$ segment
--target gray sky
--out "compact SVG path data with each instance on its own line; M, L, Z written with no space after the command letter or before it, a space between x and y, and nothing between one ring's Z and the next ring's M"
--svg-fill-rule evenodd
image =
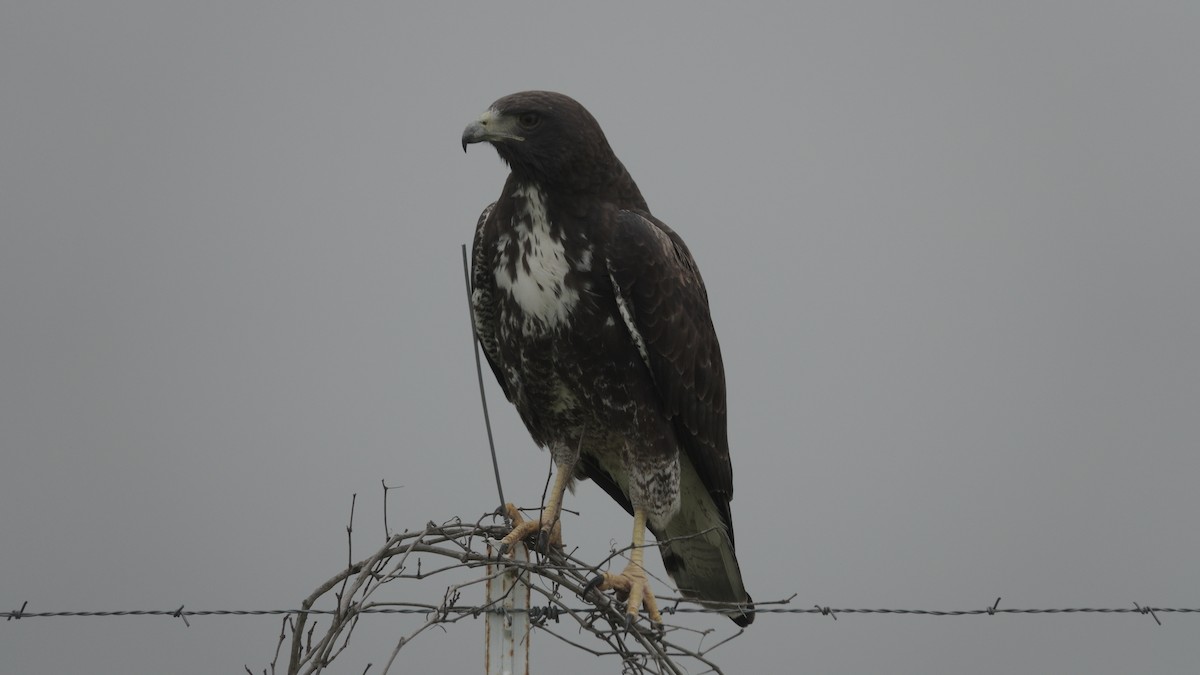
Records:
M459 256L481 208L497 196L506 172L490 148L459 149L461 128L502 94L535 87L568 92L591 109L658 215L687 238L706 279L727 368L739 556L755 599L850 607L980 609L1002 595L1005 607L1199 606L1200 504L1200 189L1200 9L1196 3L851 3L740 5L602 3L585 10L517 3L437 6L66 1L4 4L0 23L0 610L201 609L292 608L346 561L344 529L352 493L359 493L356 552L365 555L382 539L381 479L406 486L389 497L391 525L403 528L457 516L473 519L497 502L477 399ZM728 672L899 673L1184 673L1200 659L1196 618L1086 615L965 618L767 616L713 655ZM2 673L214 673L266 666L279 631L277 618L73 619L28 619L0 625ZM548 463L489 381L507 495L536 507ZM594 560L629 539L630 519L593 484L580 486L564 536ZM470 620L406 646L404 672L481 672L484 625ZM369 616L336 671L378 668L407 623ZM569 651L547 636L534 636L535 670L574 656L579 673L616 673L619 664ZM725 618L699 617L695 624L733 631Z

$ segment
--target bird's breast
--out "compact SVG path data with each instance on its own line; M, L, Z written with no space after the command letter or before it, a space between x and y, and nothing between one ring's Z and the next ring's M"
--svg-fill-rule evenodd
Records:
M541 190L531 185L521 185L512 193L513 207L511 221L497 238L494 271L496 286L501 296L500 316L502 327L529 335L540 335L562 330L570 325L582 294L588 289L584 278L591 269L592 250L584 236L554 223Z

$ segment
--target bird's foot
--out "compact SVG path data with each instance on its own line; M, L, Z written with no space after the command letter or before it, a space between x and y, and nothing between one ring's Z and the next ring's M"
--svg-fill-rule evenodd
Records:
M662 618L657 606L655 597L648 583L644 569L639 564L631 563L621 573L615 574L605 572L592 579L584 590L584 596L591 587L600 590L614 590L618 599L626 600L626 621L627 627L639 614L640 609L644 606L651 621L657 624L662 625Z
M551 547L562 548L561 525L557 513L553 514L548 521L544 512L542 517L530 520L526 520L512 503L506 503L503 508L513 523L513 529L500 541L500 555L506 554L516 542L524 540L537 533L537 538L534 544L536 550L542 553L547 553Z

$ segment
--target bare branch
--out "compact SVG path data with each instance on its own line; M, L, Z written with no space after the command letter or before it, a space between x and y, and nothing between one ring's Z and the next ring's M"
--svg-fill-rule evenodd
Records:
M581 595L598 568L577 558L575 551L550 550L535 562L508 562L489 574L470 573L497 560L488 554L485 544L506 535L508 527L486 523L496 514L486 514L471 525L455 517L439 525L431 522L422 529L391 535L382 547L360 562L348 562L348 567L321 584L303 601L294 621L284 621L275 660L288 632L291 636L288 675L319 674L348 649L349 639L362 614L388 612L424 614L423 620L396 642L381 672L387 674L404 646L432 627L443 628L466 618L500 610L495 606L460 602L464 593L515 567L545 605L529 608L532 626L592 655L620 660L622 672L682 675L685 671L678 659L689 659L714 673L721 673L708 654L740 631L705 649L701 645L713 629L701 630L670 624L656 627L643 618L627 623L624 603L592 591L586 598ZM433 576L445 576L453 582L441 588L441 599L425 601L415 599ZM334 610L319 610L331 619L321 632L306 620L317 604L332 599ZM565 636L559 625L564 618L575 625L580 633L595 641L595 648ZM420 561L425 555L447 560L446 564L423 570ZM613 551L600 565L628 552L628 548ZM352 534L354 501L347 533ZM409 571L410 561L416 556L416 571ZM696 644L680 642L680 636ZM676 607L685 600L674 599Z

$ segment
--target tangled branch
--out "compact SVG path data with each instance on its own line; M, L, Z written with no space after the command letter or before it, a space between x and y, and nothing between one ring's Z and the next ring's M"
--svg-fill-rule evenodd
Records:
M303 602L299 612L285 617L269 672L275 674L280 655L286 645L288 675L319 674L345 651L361 614L392 611L423 615L424 622L398 639L382 672L387 673L402 649L430 627L445 627L487 612L502 612L499 598L490 603L461 603L464 594L515 567L534 595L528 615L532 628L596 656L618 658L624 674L684 674L680 662L689 660L702 665L704 673L722 673L709 656L715 648L741 634L741 630L709 646L704 643L716 629L701 630L667 623L657 627L642 619L627 623L624 603L592 590L583 596L588 581L615 558L627 555L628 549L617 550L593 567L566 551L553 550L527 563L497 558L487 544L506 535L508 528L487 514L473 524L454 519L441 524L429 523L421 530L392 534L380 549L348 566L317 587ZM433 577L448 579L465 575L469 578L439 587L440 599L423 602L411 600L430 585L416 585ZM422 566L431 556L439 561L433 569ZM680 598L662 597L665 604L685 602ZM313 609L333 601L333 609ZM320 612L324 625L319 630L316 613Z

